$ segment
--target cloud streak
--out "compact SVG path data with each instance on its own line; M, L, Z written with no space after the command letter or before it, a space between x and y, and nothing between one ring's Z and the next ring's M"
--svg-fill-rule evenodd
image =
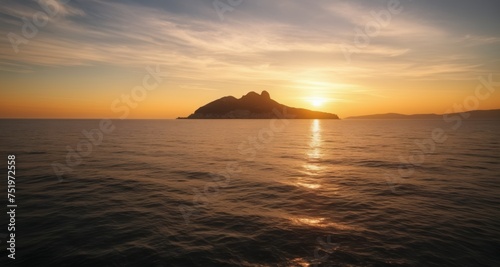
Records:
M362 49L351 67L346 64L338 44L344 42L351 42L355 35L354 28L363 26L369 18L371 11L385 7L385 2L362 5L362 1L353 3L349 1L318 1L313 3L302 1L250 1L228 17L225 23L220 22L210 5L197 5L195 15L188 12L174 12L155 6L127 2L90 0L64 4L54 0L46 0L49 4L57 8L61 14L43 28L36 38L24 46L19 54L14 53L7 38L0 45L1 70L24 72L40 66L44 67L109 65L139 67L149 64L161 64L169 67L170 74L182 80L194 76L198 79L233 80L288 80L307 69L316 69L320 72L341 74L344 78L369 77L417 77L423 79L435 79L444 75L449 79L463 79L465 74L484 72L492 72L481 62L489 60L489 56L479 51L471 52L469 47L498 45L500 36L459 35L436 23L414 15L409 6L405 7L408 12L394 18L389 26L381 31L368 47ZM16 3L0 7L1 33L2 37L23 27L20 17L29 17L42 9L32 4ZM302 10L309 20L292 17ZM274 19L270 14L274 10Z

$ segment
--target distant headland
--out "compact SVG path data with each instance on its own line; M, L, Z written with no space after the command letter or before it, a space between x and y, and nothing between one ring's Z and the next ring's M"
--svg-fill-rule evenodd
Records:
M495 109L493 110L476 110L459 113L439 114L419 114L407 115L395 113L380 114L360 116L350 117L345 119L403 119L436 120L440 120L445 116L450 117L459 115L464 118L468 118L480 120L500 120L500 109Z
M180 117L177 119L271 119L277 117L276 113L281 114L289 119L340 119L337 115L329 113L310 110L299 108L288 107L273 100L267 91L263 91L260 95L255 92L251 92L238 99L232 96L223 97L197 109L194 113L187 117Z

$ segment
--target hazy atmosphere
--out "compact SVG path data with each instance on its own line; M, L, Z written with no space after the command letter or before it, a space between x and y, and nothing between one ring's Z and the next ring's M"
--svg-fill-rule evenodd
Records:
M475 91L479 76L500 71L499 49L500 43L500 3L496 1L413 1L409 0L393 1L269 1L259 0L223 1L194 0L176 1L165 0L131 1L64 1L46 0L39 3L35 1L6 1L0 8L0 63L1 94L0 117L9 118L118 118L121 112L116 112L125 101L113 104L115 100L130 94L135 86L141 85L149 67L162 73L158 85L134 106L127 118L172 118L189 114L199 105L226 95L240 97L249 91L269 90L275 99L290 106L299 106L337 114L341 117L387 112L412 113L442 113ZM482 101L479 109L500 108L500 98L496 96Z
M0 190L0 267L9 266L273 267L499 267L500 259L500 0L123 0L0 0L0 158L5 162Z

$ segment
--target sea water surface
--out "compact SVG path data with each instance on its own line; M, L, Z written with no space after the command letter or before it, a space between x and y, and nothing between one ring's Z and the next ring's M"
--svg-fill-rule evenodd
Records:
M0 266L334 266L500 266L500 123L496 121L464 121L454 129L452 124L437 120L273 120L143 120L113 121L114 131L103 135L103 141L89 148L78 144L86 139L81 132L99 127L99 120L0 120L0 155L6 159L9 154L16 155L16 263L7 258L6 239L0 235ZM53 167L54 162L72 168L58 179ZM8 224L5 205L0 225L0 234L6 233ZM87 155L78 160L71 151L79 149ZM432 132L440 134L439 143L431 142ZM7 184L4 178L0 188L5 193ZM0 203L8 202L4 193Z

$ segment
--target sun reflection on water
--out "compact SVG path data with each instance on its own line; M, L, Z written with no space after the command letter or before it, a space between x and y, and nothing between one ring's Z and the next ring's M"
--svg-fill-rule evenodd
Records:
M321 187L321 185L317 184L306 183L298 182L297 181L296 185L307 188L308 189L317 189Z
M318 176L324 168L323 166L316 162L322 156L321 147L322 140L321 133L321 124L320 120L313 120L310 128L311 138L309 145L310 148L307 152L307 162L303 165L304 171L301 172L306 176L298 178L294 185L297 186L312 190L318 190L321 186L316 176Z
M311 227L322 228L334 228L338 230L356 230L355 227L330 221L329 221L325 218L318 218L298 217L290 217L292 218L288 218L291 220L293 224L298 225Z
M289 266L305 267L309 267L312 265L304 259L302 258L296 258L290 261L291 265Z
M321 145L322 141L321 132L321 125L320 120L315 120L312 122L311 129L311 140L309 144L310 148L311 148L308 152L307 154L310 160L311 159L320 159L321 157Z

